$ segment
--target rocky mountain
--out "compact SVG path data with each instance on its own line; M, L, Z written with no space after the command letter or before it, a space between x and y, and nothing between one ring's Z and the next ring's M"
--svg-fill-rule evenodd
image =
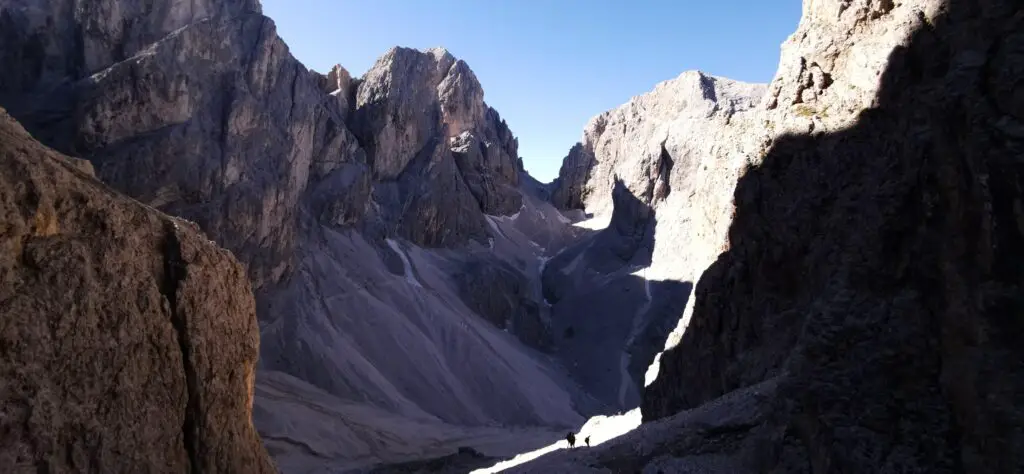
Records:
M0 461L6 472L213 472L264 473L277 472L250 422L259 339L254 300L243 268L229 253L213 244L191 222L167 216L111 190L93 177L91 165L43 147L0 108L0 259L0 411Z
M288 473L318 466L357 467L455 453L469 437L484 456L508 455L546 440L607 404L588 394L551 353L551 311L544 303L538 275L544 261L582 233L540 196L541 187L523 172L514 136L500 116L483 102L483 90L468 65L440 48L423 52L405 48L392 48L363 77L353 78L340 65L325 75L306 70L290 53L256 2L161 0L141 3L113 0L83 5L67 0L0 1L1 103L37 138L63 152L89 161L101 181L149 206L192 221L242 261L255 291L262 339L253 418L277 464Z
M485 242L488 235L484 214L513 214L523 205L517 186L520 172L516 140L498 114L484 103L482 88L467 64L440 48L422 52L406 48L394 48L383 56L362 78L355 92L355 106L350 125L365 148L374 181L372 216L384 225L384 234L402 236L414 243L429 247L462 245L471 239Z
M594 214L605 215L611 212L614 180L621 179L631 193L649 205L654 205L667 198L672 190L682 191L695 174L702 171L700 164L691 159L712 153L724 144L706 138L721 136L721 130L741 117L758 103L765 92L766 86L758 84L749 84L708 75L698 71L689 71L672 80L660 83L652 91L634 98L625 105L592 118L584 130L582 141L573 148L563 162L552 193L552 202L564 209L584 209Z
M591 119L585 129L582 142L571 149L551 190L551 202L566 210L576 210L588 218L580 225L603 229L550 260L542 277L549 300L556 301L555 312L565 316L553 318L578 331L606 333L597 346L584 337L571 358L575 361L591 361L609 357L617 359L616 381L590 376L591 390L617 390L622 410L635 407L651 361L665 345L689 300L696 277L690 269L713 257L718 248L701 247L692 233L702 235L715 231L712 223L729 203L724 191L736 174L727 170L731 164L717 155L745 137L737 131L752 120L752 111L766 90L764 85L748 84L692 71L658 85L653 91L633 98L629 103ZM591 363L587 365L600 372L608 365Z
M5 117L0 117L0 194L10 221L0 289L8 390L0 391L13 416L2 457L12 466L59 471L272 471L252 426L282 472L368 472L468 468L537 448L552 452L567 430L594 430L595 448L550 453L518 469L531 472L1024 472L1015 450L1024 421L1014 402L1021 385L1019 246L1022 242L1019 99L1019 9L1012 1L806 2L798 31L784 44L778 74L767 87L690 71L591 121L550 186L524 172L512 130L484 100L483 89L469 66L442 49L391 48L360 78L338 65L326 74L309 71L293 57L255 1L0 0L0 101L34 138L74 159L43 148Z
M665 261L662 245L691 255L677 260L697 280L696 290L666 351L648 375L641 412L645 422L638 430L593 449L550 454L517 469L522 472L1023 472L1024 463L1011 447L1020 444L1024 415L1013 401L1021 389L1020 304L1024 280L1018 261L1024 230L1021 226L1020 117L1013 94L1021 44L1019 5L1005 0L980 4L960 1L868 2L805 2L800 26L783 47L779 71L759 105L701 140L714 144L688 158L719 167L713 174L690 178L699 183L672 206L676 185L654 212L660 224L668 212L682 217L656 234L653 268ZM638 189L659 189L660 177L642 152L621 158L596 146L607 129L603 115L590 124L585 140L569 154L553 195L560 206L599 209L608 199L606 170L645 175ZM648 115L631 119L623 128L644 128ZM645 135L619 134L618 143ZM657 151L658 137L646 145Z

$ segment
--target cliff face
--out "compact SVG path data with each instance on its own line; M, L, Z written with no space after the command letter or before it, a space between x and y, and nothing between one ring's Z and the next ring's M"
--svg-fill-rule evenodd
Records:
M124 2L120 0L99 0L83 3L70 0L47 0L43 1L5 0L0 18L4 27L2 56L5 65L10 65L0 75L0 89L4 95L14 92L19 95L53 88L88 76L133 56L174 31L206 18L225 18L247 13L259 13L261 9L258 0L146 0L135 2Z
M607 224L610 228L651 224L650 253L645 263L644 278L653 281L695 282L701 272L723 248L720 239L728 225L732 205L729 192L752 150L759 150L761 135L759 118L755 108L767 89L764 85L748 84L692 71L660 84L651 92L634 98L629 103L593 118L585 129L583 141L572 149L564 162L552 193L552 203L564 209L583 209L598 226ZM616 222L613 215L616 206L635 207L634 200L649 209L641 214L621 214L628 221ZM617 181L626 191L617 202L613 189ZM671 343L678 339L678 331L671 336Z
M0 423L0 461L9 472L276 472L251 422L254 377L259 341L254 302L243 268L231 255L205 238L192 223L166 216L114 192L91 177L90 168L40 145L0 108L0 211L4 230L0 239L0 372L0 407L6 415Z
M620 321L616 334L624 334L621 340L606 339L599 345L578 343L593 354L580 358L580 366L594 367L593 359L621 351L620 378L624 380L616 391L621 409L628 410L637 404L630 392L640 392L650 377L647 370L655 354L678 341L680 313L692 303L691 291L699 273L723 248L712 240L728 224L726 217L731 204L728 194L745 159L738 150L751 148L755 140L745 134L755 128L754 108L766 89L763 85L747 84L692 71L658 85L653 91L636 97L623 106L595 117L587 124L582 141L569 152L552 191L552 203L565 209L583 209L594 227L607 226L589 242L579 244L579 253L567 251L552 258L544 273L544 292L555 302L556 327L559 313L577 331L605 333L610 321ZM621 291L620 304L608 301L597 305L585 303ZM580 303L595 315L577 319ZM596 387L614 388L618 384L600 381ZM595 370L607 370L605 364L596 364Z
M655 419L701 403L723 393L777 375L783 376L777 417L787 428L782 458L805 456L817 472L840 466L849 469L1008 472L1024 469L1024 459L1008 447L1020 444L1024 415L1011 401L1022 385L1020 335L1023 274L1018 263L1022 239L1021 170L1016 165L1022 150L1020 113L1013 92L1020 63L1019 5L1010 1L979 5L955 0L904 5L867 2L841 6L807 3L801 27L789 44L765 108L776 127L794 130L801 120L792 116L810 112L806 133L776 136L735 187L736 212L729 230L729 249L701 276L692 320L680 345L663 358L662 377L645 396L646 418ZM885 446L887 455L860 449L856 446Z
M160 210L192 219L245 262L256 288L279 279L291 268L295 234L294 218L299 198L307 185L311 167L323 175L336 165L360 160L350 145L356 141L343 127L335 101L327 102L306 69L289 54L270 20L260 15L256 2L104 2L85 8L72 7L71 2L53 0L34 7L11 5L2 11L6 34L0 51L23 53L11 62L40 73L32 88L28 82L7 78L3 95L12 111L33 133L62 150L92 161L101 180ZM82 36L61 36L56 31L84 31ZM48 45L39 52L28 47L39 42ZM4 68L16 76L18 68Z
M38 138L62 151L92 161L101 180L147 204L194 221L244 261L256 288L279 281L293 270L298 209L308 207L325 225L360 226L375 234L398 235L425 246L452 246L487 237L482 213L507 214L519 210L517 143L497 113L484 104L482 88L467 65L440 48L426 53L398 47L389 52L358 82L340 67L325 76L307 70L289 52L270 20L260 14L258 2L108 1L77 8L68 1L52 0L31 7L17 2L0 5L0 48L6 68L0 75L0 101ZM81 31L81 36L56 32Z
M699 170L691 158L714 153L717 144L709 141L704 137L719 136L726 127L745 116L744 112L753 108L764 93L765 85L748 84L708 75L698 71L689 71L674 79L660 83L652 91L634 98L626 104L593 118L584 129L583 140L572 149L564 161L552 194L552 202L557 206L568 209L576 208L600 215L611 212L613 183L617 177L639 198L649 205L666 198L673 188L680 189Z
M483 241L487 235L487 225L482 214L510 214L521 208L522 200L517 189L519 173L517 142L496 112L485 105L481 86L467 64L440 48L422 52L406 48L392 48L363 77L355 93L355 108L351 121L352 127L366 148L377 185L373 197L378 212L374 215L385 227L418 244L429 246L451 246L463 244L472 239Z
M708 204L657 236L686 243L683 271L700 277L691 303L643 395L641 432L582 455L550 457L522 470L532 472L573 472L584 464L618 471L702 469L715 472L1013 472L1024 470L1024 459L1010 447L1020 444L1024 415L1013 399L1022 390L1021 309L1024 275L1018 263L1024 235L1020 159L1024 146L1016 85L1021 45L1019 5L1009 2L935 1L919 2L806 2L799 30L784 44L779 70L757 110L706 139L715 143L703 160L717 166L718 189L699 184L688 199ZM667 212L677 188L673 186L665 204L654 211ZM665 259L655 242L653 269ZM585 195L576 201L588 207L600 197Z

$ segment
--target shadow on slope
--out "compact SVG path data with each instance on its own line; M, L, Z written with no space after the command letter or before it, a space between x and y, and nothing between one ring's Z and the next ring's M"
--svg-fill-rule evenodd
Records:
M415 419L439 419L456 425L486 425L490 424L572 426L580 422L561 376L528 351L512 336L497 329L466 306L448 282L450 278L431 253L394 242L392 249L379 248L355 232L330 229L304 219L298 273L285 285L259 297L265 313L279 316L262 322L261 368L289 373L343 399L362 402ZM403 276L392 274L379 255L400 252ZM522 384L524 378L531 382L528 390ZM496 400L493 393L504 394Z
M1012 447L1024 445L1024 415L1016 401L1024 390L1024 258L1024 213L1021 206L1024 184L1024 98L1019 77L1024 67L1024 20L1017 2L952 0L934 22L922 18L908 45L891 52L874 109L862 111L853 127L835 133L778 137L760 165L749 168L735 189L736 214L728 235L732 247L705 271L698 285L693 316L680 344L663 356L660 378L644 393L644 421L661 419L781 374L782 380L771 419L762 433L772 439L758 450L756 466L764 472L1024 472L1024 456Z
M470 447L460 447L456 453L425 461L415 461L376 468L368 472L368 474L416 474L420 473L443 474L462 474L478 468L485 467L498 459L483 454Z
M621 180L616 179L613 191L614 210L608 227L579 242L552 258L542 275L545 300L552 305L552 332L556 354L582 386L606 405L589 415L624 412L637 407L645 372L675 326L678 315L682 313L692 289L691 282L646 280L644 269L650 266L655 241L656 213L647 203L633 195Z

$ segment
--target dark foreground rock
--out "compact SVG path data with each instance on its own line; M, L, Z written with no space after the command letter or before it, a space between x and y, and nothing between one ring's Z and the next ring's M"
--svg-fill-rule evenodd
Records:
M193 224L164 215L118 194L97 181L79 162L42 147L0 108L0 413L0 462L5 472L92 472L96 473L181 472L269 473L275 471L252 424L253 386L259 339L253 297L243 268L230 254L204 237Z

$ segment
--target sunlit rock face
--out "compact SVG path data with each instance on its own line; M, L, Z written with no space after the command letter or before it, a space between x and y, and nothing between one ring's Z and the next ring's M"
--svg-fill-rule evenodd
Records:
M622 410L635 407L656 354L678 341L681 317L689 304L693 283L723 247L715 238L727 224L725 213L731 206L729 190L746 159L739 151L754 141L743 134L752 129L758 104L767 86L742 83L692 70L658 85L653 90L592 119L585 129L582 142L572 148L563 163L559 178L552 184L551 201L562 208L580 210L603 229L592 238L551 259L544 273L544 292L555 305L556 334L569 329L600 334L602 343L593 345L588 338L569 342L571 364L581 366L585 384L616 401ZM603 374L609 362L595 364L594 360L615 359L613 376L624 382L609 381Z
M382 208L372 216L387 225L396 226L403 237L425 246L457 246L472 240L485 241L488 228L481 214L512 214L522 206L518 184L521 167L518 160L517 142L500 116L483 102L483 91L476 77L465 62L456 59L444 49L437 48L424 52L406 48L392 48L363 77L357 88L351 126L365 148L375 179L379 182L373 198Z
M0 1L0 101L36 138L67 154L87 159L99 180L153 207L192 220L245 267L212 256L189 275L205 275L206 263L222 269L202 280L211 305L244 269L255 289L262 340L253 414L268 449L285 471L305 472L328 464L339 469L451 454L469 440L487 457L509 455L509 426L554 426L514 435L546 446L590 415L641 407L646 424L636 434L586 450L539 459L535 472L570 472L586 464L617 472L692 470L826 472L841 468L869 472L1016 472L1019 418L1011 397L1021 391L1014 315L1019 313L1020 176L1011 165L1020 153L1016 6L1007 0L966 7L959 2L807 2L800 27L783 48L778 76L766 87L690 71L591 121L553 186L539 185L523 172L514 135L486 102L471 68L444 50L391 49L360 79L340 68L317 74L295 61L255 2L102 1L81 5L56 1ZM234 455L261 470L263 460L238 426L225 432ZM223 356L251 362L250 331L240 331ZM58 234L46 210L26 221L45 239ZM235 381L233 368L217 365L208 378ZM221 395L246 405L233 382ZM551 203L581 219L574 227ZM235 410L224 416L239 424L248 412ZM68 312L75 305L53 297Z

